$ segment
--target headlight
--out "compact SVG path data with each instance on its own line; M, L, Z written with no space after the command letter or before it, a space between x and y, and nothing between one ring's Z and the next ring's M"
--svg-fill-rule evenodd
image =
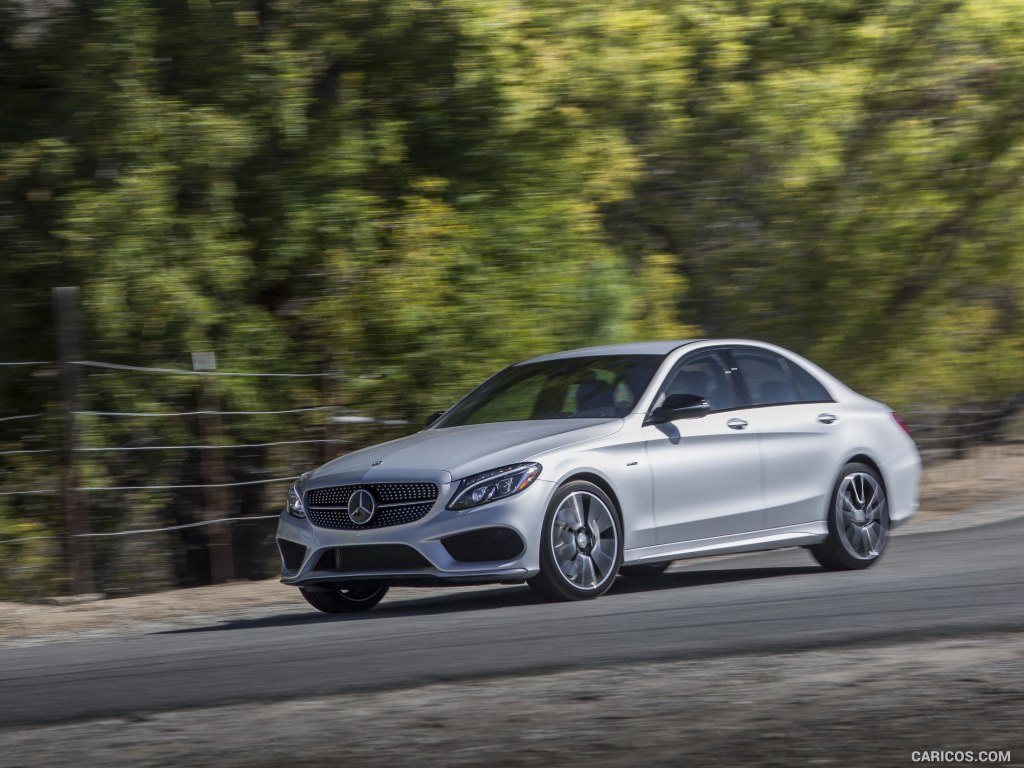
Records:
M533 462L503 467L466 478L461 481L455 494L447 508L451 510L464 510L514 495L524 490L534 482L541 472L542 466Z
M301 518L305 518L306 514L302 498L301 487L306 477L304 474L294 482L287 492L287 510L291 515Z

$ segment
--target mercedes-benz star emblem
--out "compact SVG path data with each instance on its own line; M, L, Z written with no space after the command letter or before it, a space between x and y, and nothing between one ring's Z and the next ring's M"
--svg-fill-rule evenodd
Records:
M354 492L350 497L348 503L348 515L350 520L357 525L365 525L371 521L375 513L377 504L372 494L368 490L360 489Z

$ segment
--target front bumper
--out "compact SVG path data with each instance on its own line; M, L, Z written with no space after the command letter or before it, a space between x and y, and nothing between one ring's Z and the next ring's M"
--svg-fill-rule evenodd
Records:
M486 583L526 580L540 571L540 545L543 520L548 503L555 490L554 483L539 480L524 491L512 497L487 504L473 510L453 511L444 509L454 491L454 483L442 483L439 495L430 511L421 519L411 523L365 530L344 530L315 526L306 518L297 518L286 512L281 515L277 532L278 539L305 547L299 566L291 569L282 561L281 583L297 586L365 580L378 580L396 583ZM455 559L442 542L450 536L492 528L512 530L523 542L522 552L510 559L489 561L463 562ZM339 569L333 554L335 549L368 546L398 545L411 548L426 561L421 567L391 567L387 565L346 569L343 557Z

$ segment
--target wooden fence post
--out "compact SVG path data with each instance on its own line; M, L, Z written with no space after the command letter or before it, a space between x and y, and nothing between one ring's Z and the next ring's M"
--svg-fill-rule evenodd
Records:
M60 393L62 404L62 464L60 476L61 491L68 537L67 546L70 587L72 594L93 594L95 590L89 516L80 489L80 475L77 464L77 444L78 440L76 414L78 410L78 366L74 363L81 359L79 308L80 292L78 287L54 287L53 292L57 337L57 346L60 376Z

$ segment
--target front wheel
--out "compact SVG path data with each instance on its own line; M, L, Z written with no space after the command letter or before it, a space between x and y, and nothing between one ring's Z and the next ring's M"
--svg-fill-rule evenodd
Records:
M597 597L609 589L619 569L622 559L622 527L612 500L597 486L585 481L573 481L560 488L553 498L546 514L543 528L540 573L528 581L529 586L548 600L579 600Z
M300 588L300 592L307 602L315 608L323 612L333 614L349 613L369 610L379 603L390 588L386 585L368 583L348 585L340 588Z
M832 494L828 515L828 537L825 542L810 547L813 557L825 568L831 570L850 570L867 568L880 558L887 544L889 525L888 503L882 480L876 470L866 464L856 462L845 465Z

